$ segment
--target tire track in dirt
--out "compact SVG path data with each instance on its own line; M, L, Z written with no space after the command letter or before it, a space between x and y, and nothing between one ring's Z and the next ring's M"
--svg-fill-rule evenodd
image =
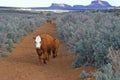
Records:
M74 70L71 66L72 61L76 58L75 57L74 55L65 55L68 54L68 53L64 44L62 43L61 43L59 51L58 57L54 58L56 59L50 58L50 61L46 64L44 64L40 65L38 61L39 61L38 59L37 52L36 54L34 43L33 36L35 36L42 33L47 33L55 37L57 37L56 34L56 28L55 24L45 23L47 24L45 24L37 29L32 33L24 37L22 37L20 42L14 45L15 47L13 51L7 56L9 57L2 58L0 61L0 80L80 80L79 76L81 71L84 70L88 71L89 72L94 70L94 68L83 67L75 69Z

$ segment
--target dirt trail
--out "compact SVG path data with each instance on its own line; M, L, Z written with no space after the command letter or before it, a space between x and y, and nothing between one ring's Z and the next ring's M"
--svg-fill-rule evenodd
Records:
M39 34L44 33L48 33L53 36L56 37L56 29L55 24L46 23L46 24L37 29L32 33L26 36L21 39L20 43L15 44L15 48L14 48L13 52L10 53L8 57L2 58L0 61L0 80L80 80L79 76L81 71L84 70L88 71L89 73L91 70L95 70L93 68L83 67L75 69L74 70L71 66L72 61L76 58L75 57L74 55L67 55L67 53L68 53L64 44L62 43L61 43L59 52L58 57L54 59L52 58L50 58L50 61L46 64L44 64L40 65L38 61L38 57L36 52L35 49L34 42L32 37Z

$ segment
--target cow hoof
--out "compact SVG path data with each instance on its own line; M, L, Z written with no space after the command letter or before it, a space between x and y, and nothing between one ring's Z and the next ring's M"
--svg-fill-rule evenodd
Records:
M43 63L46 64L47 64L45 60Z
M47 64L45 61L44 64Z

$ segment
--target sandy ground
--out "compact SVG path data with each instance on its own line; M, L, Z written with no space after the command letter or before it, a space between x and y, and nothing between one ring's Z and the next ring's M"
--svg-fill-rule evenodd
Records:
M79 76L80 76L81 71L84 70L88 72L90 72L94 71L94 68L90 67L85 67L77 68L75 69L71 67L71 64L75 57L74 55L69 55L69 53L67 51L64 43L61 43L58 55L59 56L54 59L51 57L49 62L46 64L39 64L39 62L37 54L35 50L34 42L33 37L39 34L43 33L47 33L53 36L53 37L57 37L56 34L56 29L55 24L45 23L47 24L45 24L37 29L32 33L31 33L24 37L22 37L20 42L14 45L15 47L13 51L6 57L1 59L0 62L0 80L81 80ZM90 80L94 80L92 79L87 79Z

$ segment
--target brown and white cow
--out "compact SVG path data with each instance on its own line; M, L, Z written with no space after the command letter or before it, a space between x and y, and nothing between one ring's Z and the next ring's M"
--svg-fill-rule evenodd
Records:
M36 47L36 51L38 55L40 62L41 64L43 60L43 63L46 63L46 61L49 61L49 58L51 54L52 51L53 55L53 58L57 56L57 54L59 46L59 40L58 39L54 39L53 37L48 34L42 34L37 36L33 39L35 39Z

